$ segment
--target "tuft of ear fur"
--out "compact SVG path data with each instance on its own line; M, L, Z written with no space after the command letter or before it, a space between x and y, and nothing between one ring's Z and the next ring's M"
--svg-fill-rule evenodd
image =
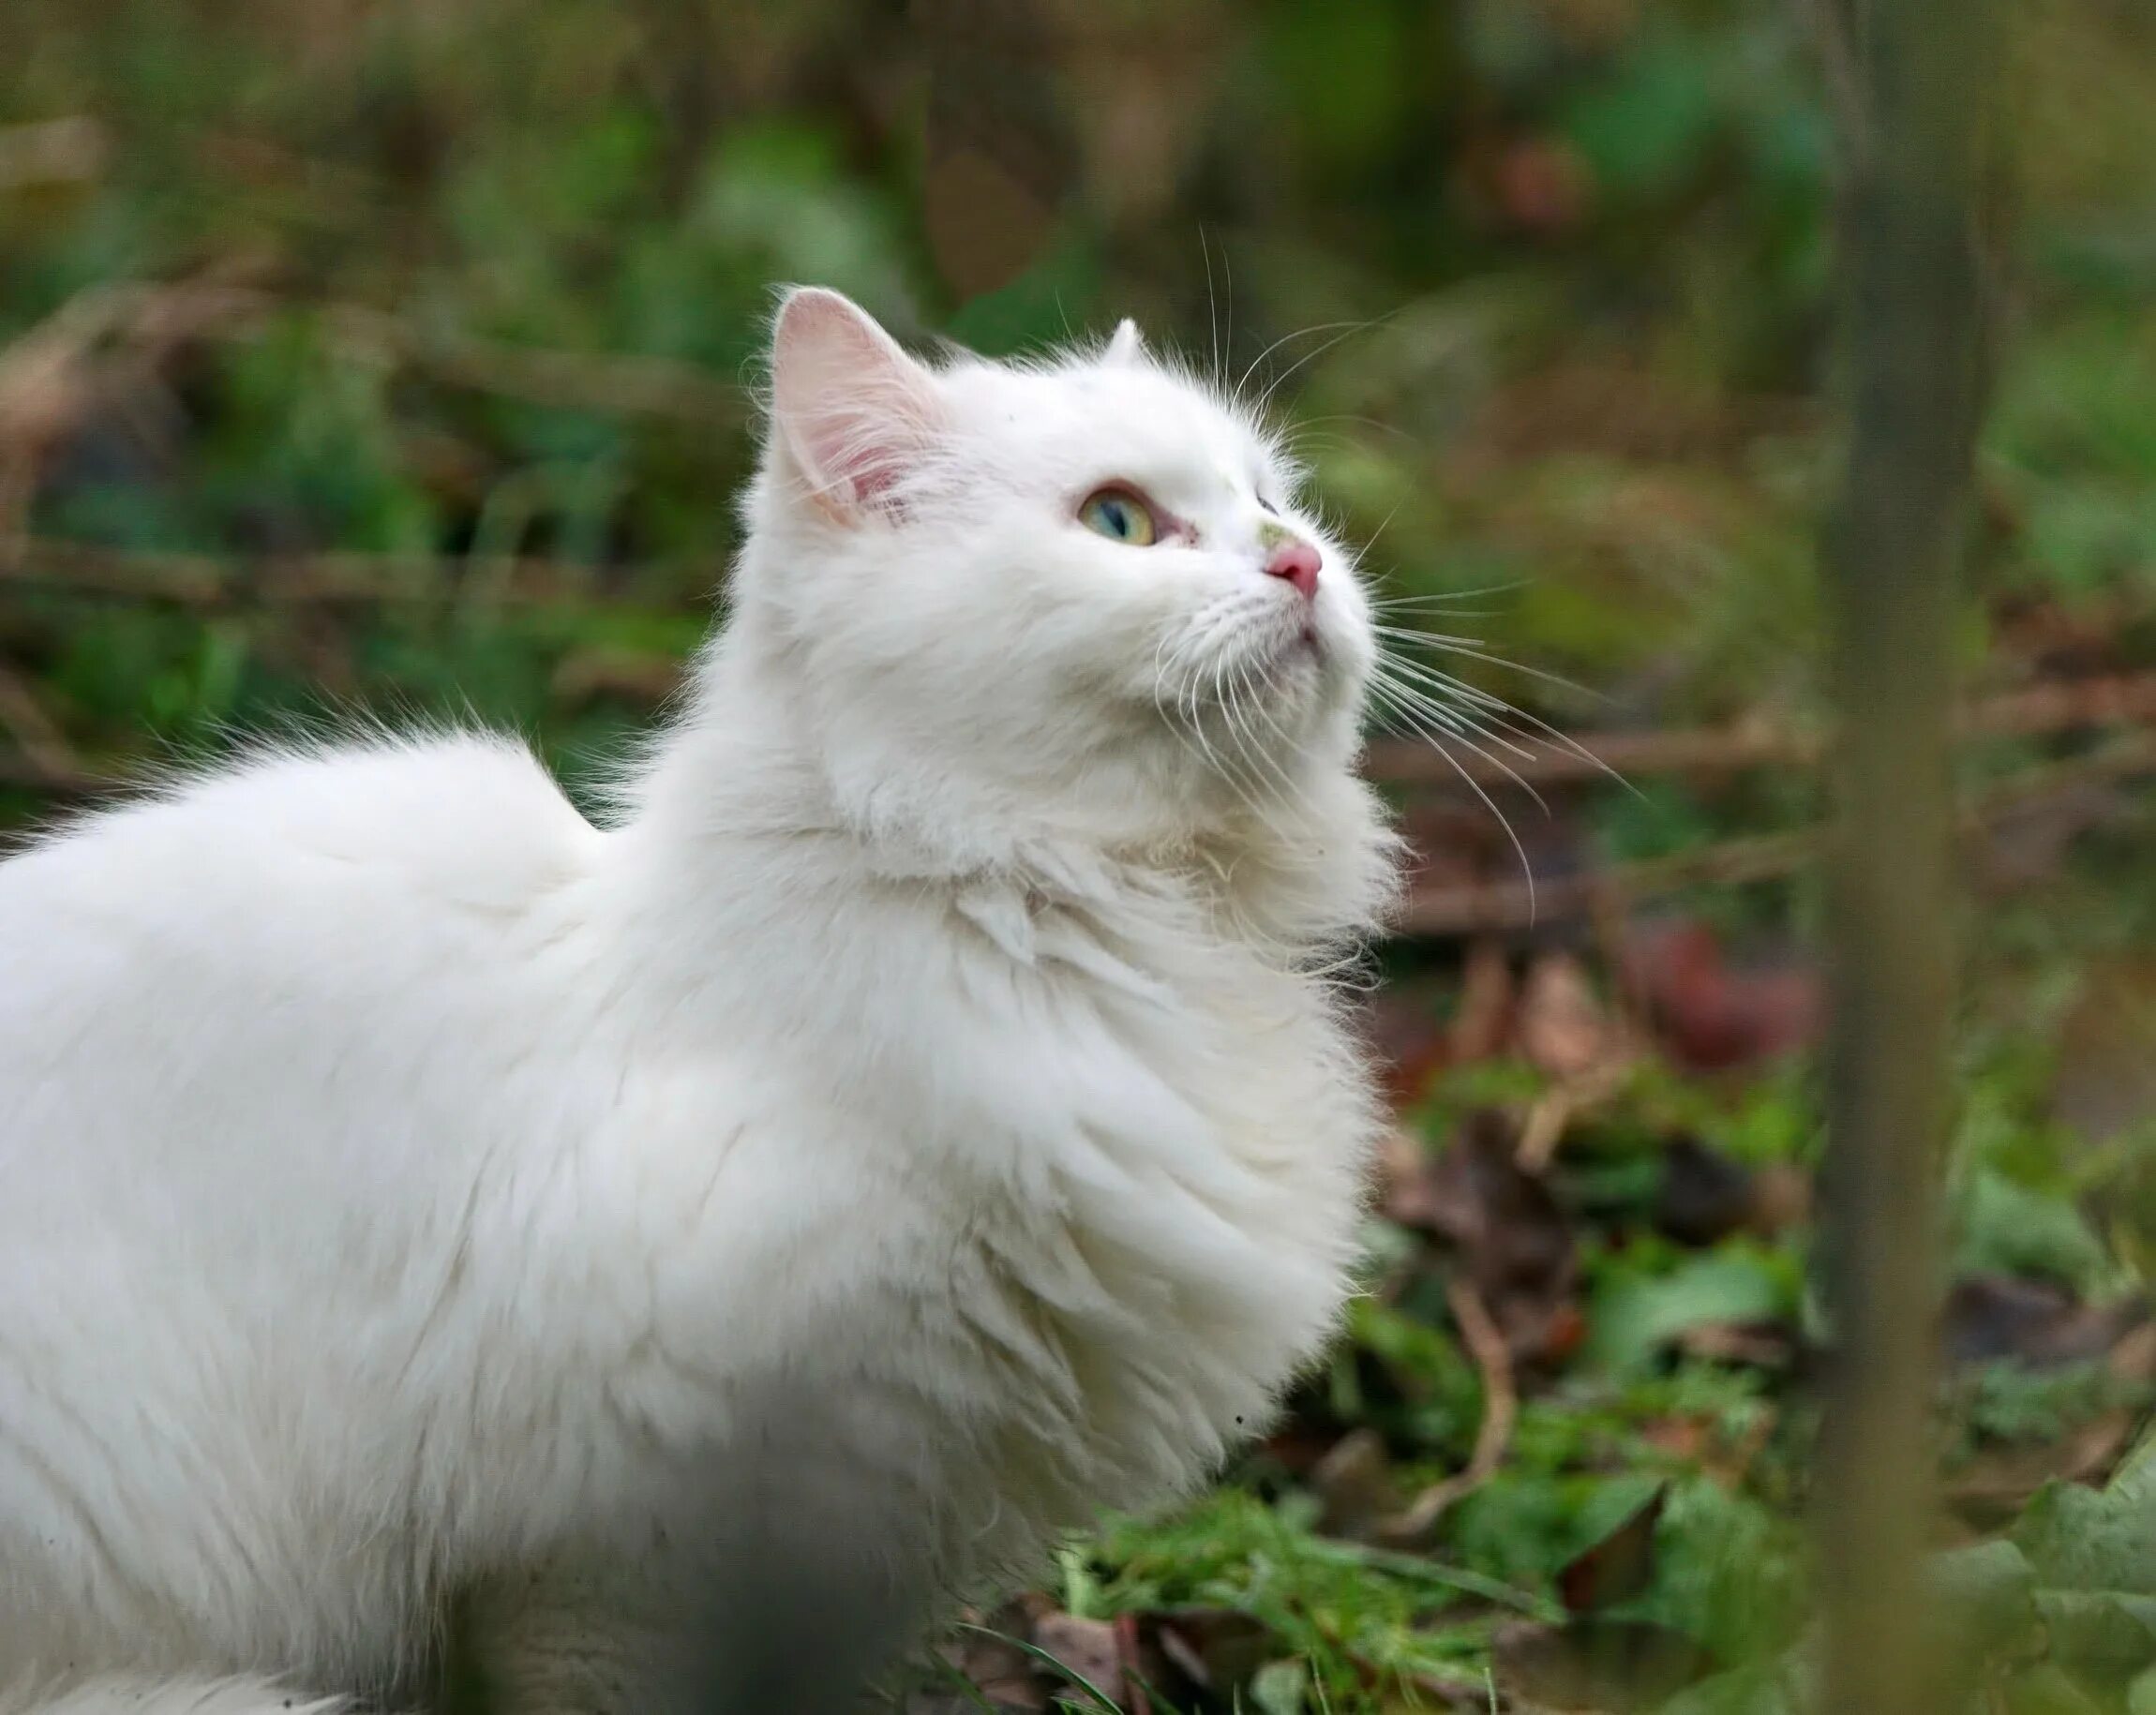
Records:
M816 501L840 522L854 522L889 506L892 492L935 444L941 431L942 405L934 375L901 348L872 317L842 294L823 288L798 288L787 295L778 314L772 342L773 425Z
M1130 365L1139 362L1144 356L1145 349L1142 336L1134 321L1127 318L1119 322L1103 354L1103 361L1111 364Z

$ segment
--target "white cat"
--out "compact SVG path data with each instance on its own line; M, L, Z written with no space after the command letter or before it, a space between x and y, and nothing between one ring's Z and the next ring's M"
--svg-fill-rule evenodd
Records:
M9 1712L267 1715L307 1696L425 1702L452 1654L487 1684L496 1715L823 1715L916 1631L940 1596L1013 1573L1097 1508L1149 1505L1197 1484L1327 1337L1344 1290L1377 1103L1326 968L1370 926L1391 890L1394 843L1353 765L1373 634L1348 554L1302 509L1281 451L1236 406L1147 353L1128 322L1106 348L1043 364L918 363L842 296L798 290L777 318L771 430L725 623L676 719L594 828L517 743L462 734L261 754L84 822L0 864L0 1687Z

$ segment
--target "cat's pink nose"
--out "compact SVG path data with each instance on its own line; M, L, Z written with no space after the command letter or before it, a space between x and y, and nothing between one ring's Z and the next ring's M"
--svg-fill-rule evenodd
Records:
M1289 541L1275 547L1265 564L1265 574L1287 581L1307 600L1314 599L1322 562L1320 553L1309 544Z

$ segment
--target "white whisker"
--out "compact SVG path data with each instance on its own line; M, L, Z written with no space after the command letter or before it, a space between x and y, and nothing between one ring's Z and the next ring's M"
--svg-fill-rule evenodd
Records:
M1254 413L1262 413L1281 385L1302 368L1362 329L1374 324L1362 323L1336 335L1298 359L1272 380L1251 408Z
M1318 334L1347 330L1338 337L1345 337L1350 333L1375 324L1370 321L1339 321L1307 326L1283 335L1265 347L1248 365L1236 383L1233 396L1240 400L1252 374L1273 352L1291 341Z
M1444 738L1432 732L1427 735L1432 747L1498 823L1515 853L1529 896L1529 918L1532 923L1535 913L1535 878L1524 846L1512 824L1490 794L1459 761L1447 747Z
M1549 804L1537 789L1502 758L1475 740L1483 737L1524 761L1532 761L1535 753L1482 727L1446 718L1449 712L1426 708L1429 700L1421 693L1394 681L1386 681L1385 691L1393 699L1395 708L1409 713L1423 712L1426 722L1457 740L1507 778L1532 799L1547 817L1551 813ZM1425 729L1424 736L1435 741L1437 735Z
M1216 387L1224 384L1224 370L1220 337L1220 327L1209 247L1202 224L1199 230L1207 289L1211 363L1210 367L1211 378Z
M1484 639L1457 637L1440 634L1428 634L1399 627L1376 626L1381 634L1406 641L1461 655L1550 684L1590 700L1607 701L1601 694L1561 675L1508 660L1483 648Z
M1452 699L1457 705L1473 707L1477 713L1529 740L1547 744L1572 755L1637 797L1639 789L1609 764L1549 721L1426 664L1409 662L1395 655L1388 658L1393 668L1413 671L1422 682Z
M1420 609L1448 608L1462 601L1508 592L1529 587L1526 580L1509 580L1502 583L1479 586L1462 590L1441 592L1390 592L1373 596L1372 604L1377 610L1411 612Z

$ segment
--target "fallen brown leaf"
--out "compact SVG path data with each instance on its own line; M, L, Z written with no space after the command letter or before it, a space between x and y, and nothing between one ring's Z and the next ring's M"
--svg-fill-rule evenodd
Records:
M1654 1209L1654 1225L1663 1234L1682 1244L1698 1247L1712 1246L1752 1224L1755 1196L1753 1172L1744 1164L1687 1134L1669 1141L1663 1151L1663 1170Z
M1663 1626L1585 1617L1561 1626L1517 1620L1500 1629L1492 1643L1497 1680L1508 1696L1526 1699L1532 1706L1567 1711L1595 1711L1616 1715L1654 1708L1712 1668L1713 1661L1694 1640Z
M2136 1414L2120 1408L2091 1420L2060 1439L2003 1444L1983 1449L1945 1485L1945 1499L1956 1517L1980 1529L1997 1529L2012 1521L2040 1488L2052 1480L2077 1483L2099 1481L2110 1470L2137 1425Z
M2057 1116L2093 1141L2107 1141L2156 1112L2156 1055L2149 1051L2156 1036L2156 959L2123 957L2093 965L2083 975L2080 993L2059 1028L2059 1063L2052 1098Z
M1679 1331L1672 1342L1675 1349L1685 1355L1709 1362L1772 1370L1789 1370L1799 1361L1802 1350L1798 1330L1793 1325L1769 1321L1743 1323L1702 1323Z
M1184 1608L1148 1616L1141 1629L1141 1662L1147 1677L1170 1698L1194 1692L1228 1699L1278 1651L1273 1634L1262 1621L1229 1609ZM1156 1665L1150 1659L1156 1650L1161 1661Z
M1962 1364L2009 1358L2034 1366L2053 1365L2105 1356L2124 1335L2147 1320L2146 1306L2132 1303L2107 1306L2089 1305L2063 1285L1995 1273L1966 1275L1949 1289L1943 1313L1945 1345L1950 1360Z
M1697 920L1677 919L1633 929L1627 939L1624 957L1626 985L1674 1060L1689 1069L1713 1072L1750 1064L1797 1050L1814 1040L1822 1011L1817 973L1794 961L1745 970L1731 966L1714 932Z
M1449 1053L1455 1064L1473 1064L1501 1052L1511 1035L1517 991L1508 957L1501 940L1481 936L1470 944L1462 970L1459 1001L1449 1034Z
M1516 1034L1521 1052L1533 1064L1558 1080L1580 1079L1622 1051L1620 1033L1600 1001L1581 962L1566 952L1542 954L1531 964L1522 987Z
M1012 1640L1030 1628L1026 1614L1014 1603L991 1616L970 1618L969 1628L956 1633L941 1648L942 1659L996 1709L1013 1715L1034 1715L1048 1708L1048 1699L1033 1659ZM906 1715L945 1715L946 1710L968 1710L978 1715L979 1704L963 1693L930 1687L915 1693L905 1702ZM987 1630L969 1629L976 1624Z
M1306 1481L1322 1504L1318 1529L1327 1535L1360 1539L1400 1508L1400 1494L1392 1476L1391 1463L1383 1438L1367 1426L1352 1430L1332 1446L1310 1470Z
M1640 1595L1652 1582L1654 1569L1656 1531L1667 1502L1668 1489L1658 1487L1652 1497L1599 1542L1574 1558L1556 1575L1560 1595L1567 1611L1578 1614L1610 1606Z
M1418 1148L1405 1177L1394 1178L1386 1210L1396 1221L1444 1240L1504 1338L1514 1363L1560 1357L1565 1340L1578 1337L1579 1317L1573 1298L1578 1277L1577 1245L1570 1222L1541 1177L1523 1170L1517 1158L1517 1128L1502 1112L1482 1111L1469 1116L1450 1146L1434 1157Z
M1082 1618L1062 1612L1041 1616L1034 1624L1032 1642L1069 1671L1112 1697L1123 1696L1123 1656L1113 1622Z

